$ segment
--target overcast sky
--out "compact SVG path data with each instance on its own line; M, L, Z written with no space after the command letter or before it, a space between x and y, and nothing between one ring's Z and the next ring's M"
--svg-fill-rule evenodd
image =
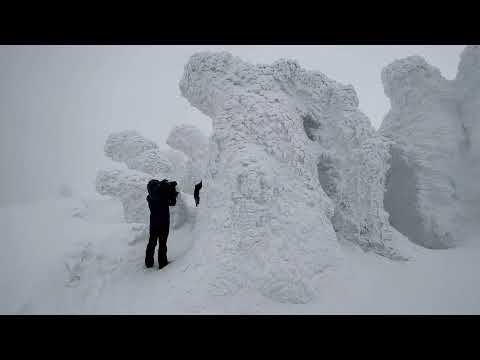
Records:
M389 107L389 102L384 94L380 78L381 69L394 60L415 54L423 56L429 63L439 68L445 77L451 79L455 77L460 53L465 46L0 46L0 206L12 202L41 198L58 193L59 185L65 182L71 183L75 189L87 189L93 191L96 171L112 163L103 154L104 141L110 132L128 129L135 129L163 146L169 131L174 125L185 123L196 125L208 133L212 129L210 120L193 108L181 97L178 86L185 64L193 53L206 50L217 51L226 50L249 62L269 64L280 58L296 59L305 69L320 71L341 83L354 85L359 97L361 110L367 114L377 129Z

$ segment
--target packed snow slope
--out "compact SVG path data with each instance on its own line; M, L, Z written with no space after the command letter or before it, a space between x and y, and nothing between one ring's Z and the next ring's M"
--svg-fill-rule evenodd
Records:
M380 127L380 133L392 140L390 168L384 202L392 224L412 241L429 248L450 248L465 240L469 232L480 230L478 223L480 212L480 189L478 182L480 171L480 123L479 119L480 103L480 46L467 46L462 54L455 80L446 80L436 68L428 64L422 57L414 56L395 61L383 70L382 78L386 95L391 99L391 109Z
M138 224L124 223L122 206L119 200L92 194L82 195L75 194L70 198L58 198L22 205L0 208L2 251L0 255L0 313L7 314L393 314L480 314L480 251L478 238L472 239L470 245L446 250L430 250L415 246L412 250L415 255L411 261L395 261L348 247L342 248L348 258L324 283L322 296L307 304L284 304L270 300L257 292L246 289L234 296L205 297L197 290L199 286L188 274L194 265L188 261L188 254L196 239L190 226L172 230L168 242L169 258L174 261L163 269L145 269L143 263L146 240L137 229ZM188 204L195 211L201 211L189 200Z

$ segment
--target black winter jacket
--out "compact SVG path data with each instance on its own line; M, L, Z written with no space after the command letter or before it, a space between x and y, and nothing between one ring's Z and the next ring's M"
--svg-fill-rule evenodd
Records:
M170 222L169 206L166 200L160 197L155 199L148 195L146 199L148 203L150 210L150 227L158 227L169 226Z

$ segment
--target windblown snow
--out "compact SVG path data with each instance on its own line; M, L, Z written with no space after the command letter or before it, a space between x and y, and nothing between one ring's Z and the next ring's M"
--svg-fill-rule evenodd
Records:
M480 46L467 46L461 57L455 80L444 79L439 71L417 55L396 61L384 68L381 77L392 107L377 132L359 108L359 100L352 86L338 83L319 72L302 69L296 61L280 60L270 65L252 65L227 53L196 53L189 59L179 86L182 96L212 120L212 133L207 136L193 126L180 124L172 129L163 147L136 131L128 130L111 134L105 141L105 155L119 166L99 171L95 183L97 194L75 194L63 185L59 199L0 209L1 226L5 229L6 251L2 252L2 273L16 273L15 277L2 276L0 311L8 313L478 313L480 309L480 243L475 235L480 214L480 192L476 183L480 170L480 127L477 114L480 107ZM143 259L148 233L147 183L151 178L176 180L180 194L176 206L170 208L172 219L167 251L171 264L162 270L144 269ZM197 182L203 182L198 208L194 203L192 193ZM35 219L30 229L19 225L23 215ZM29 254L28 260L12 261L9 254ZM33 251L34 246L52 251Z

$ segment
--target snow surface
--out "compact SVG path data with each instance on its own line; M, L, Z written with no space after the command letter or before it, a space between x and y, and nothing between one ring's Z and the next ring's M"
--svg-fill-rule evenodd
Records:
M99 195L89 194L81 197L60 198L0 208L0 225L2 229L2 251L0 255L0 313L7 314L252 314L480 314L480 250L478 238L474 238L466 246L445 250L429 250L413 245L414 259L406 262L394 261L349 247L341 247L348 259L324 280L322 296L307 304L284 304L270 300L255 291L245 289L234 297L225 296L205 297L198 289L199 285L189 273L195 268L186 255L196 240L190 227L172 230L168 242L169 258L174 261L162 270L145 269L143 263L146 239L134 240L139 234L135 225L123 222L123 211L120 201ZM84 208L84 217L72 216L79 208ZM26 218L30 219L29 226L24 226ZM194 209L193 199L187 203Z
M96 182L96 188L99 194L109 196L120 199L124 212L124 220L128 223L139 223L148 224L150 215L150 212L146 198L148 194L146 184L153 178L146 174L131 170L113 169L111 170L102 170L98 172ZM178 192L177 203L175 207L171 207L170 214L171 227L178 228L185 224L191 215L188 211L182 196L182 192ZM160 178L165 178L161 175Z
M128 130L110 134L106 141L104 148L106 156L116 162L125 163L127 168L148 174L153 176L169 176L173 178L181 178L184 172L187 160L184 154L176 150L172 149L161 150L156 143L133 130ZM178 182L181 186L180 180Z

